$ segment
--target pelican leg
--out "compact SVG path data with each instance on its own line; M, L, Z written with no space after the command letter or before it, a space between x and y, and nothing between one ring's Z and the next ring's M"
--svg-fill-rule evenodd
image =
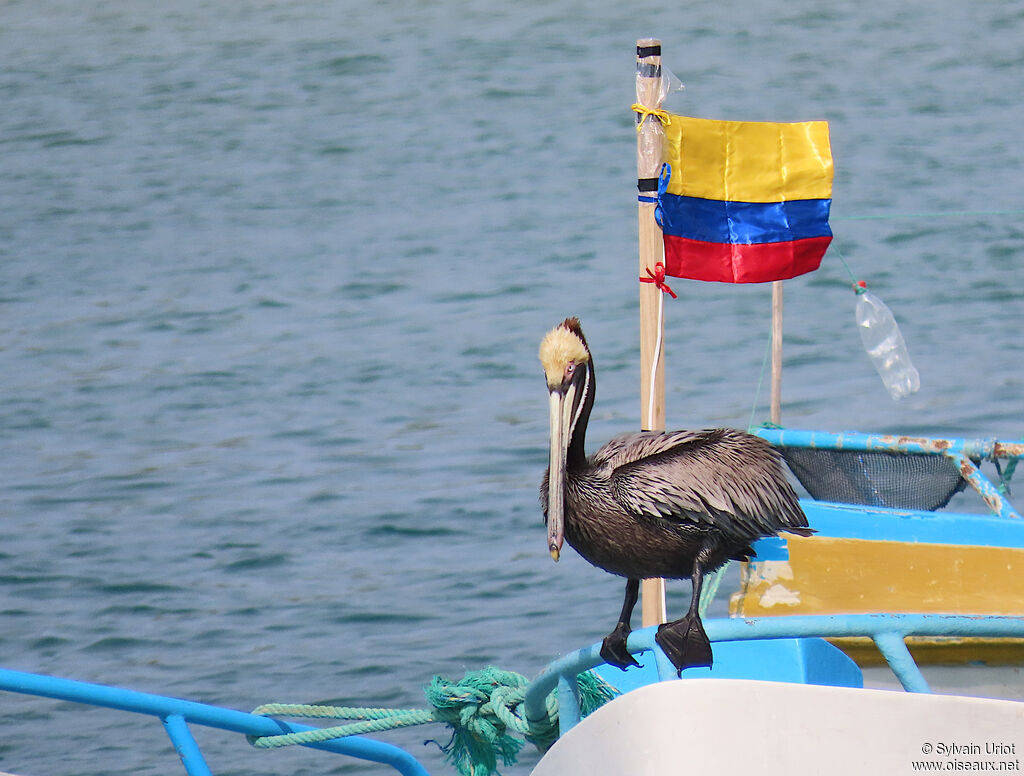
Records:
M690 606L686 615L677 621L660 625L654 639L680 673L685 667L712 666L712 649L699 615L699 604L702 582L703 566L699 560L695 560L691 577L692 585L692 596Z
M618 622L612 632L603 640L600 655L609 664L624 670L630 665L639 666L639 664L627 650L626 643L631 630L631 616L639 595L639 579L627 579L624 602Z

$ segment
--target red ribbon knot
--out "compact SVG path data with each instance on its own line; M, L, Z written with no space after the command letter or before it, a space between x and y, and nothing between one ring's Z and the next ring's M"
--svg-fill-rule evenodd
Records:
M656 262L654 272L648 267L646 270L648 277L639 277L640 282L649 283L653 283L658 290L668 294L673 298L677 298L677 295L665 281L666 273L663 262Z

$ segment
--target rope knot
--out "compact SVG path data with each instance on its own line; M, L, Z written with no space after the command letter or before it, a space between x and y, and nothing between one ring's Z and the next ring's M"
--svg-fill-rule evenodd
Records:
M663 126L667 126L671 124L671 114L662 109L656 108L650 108L640 103L635 103L631 106L631 110L640 115L640 119L636 128L639 133L648 117L653 116L658 119Z
M432 709L397 710L374 708L320 706L297 704L265 704L252 712L259 715L356 720L347 724L269 736L249 737L253 746L266 749L292 745L309 745L337 738L435 722L447 724L452 732L451 740L440 747L461 776L490 776L497 773L498 757L507 766L513 765L525 739L545 751L558 736L557 698L553 692L547 698L544 718L527 722L522 708L529 682L525 677L513 672L491 667L469 673L456 682L436 675L425 692ZM581 711L584 716L619 693L593 674L587 672L577 677Z
M494 773L497 769L497 760L499 755L505 765L513 765L523 742L511 734L525 737L529 730L527 724L517 711L524 699L528 681L517 673L490 668L481 671L469 672L460 681L452 681L436 675L425 691L428 700L435 709L439 720L448 724L452 730L452 739L443 749L458 772L464 776Z
M653 283L658 290L668 294L674 299L678 296L665 281L666 275L665 265L661 262L656 262L654 272L648 267L646 270L648 277L640 276L639 281L645 283Z

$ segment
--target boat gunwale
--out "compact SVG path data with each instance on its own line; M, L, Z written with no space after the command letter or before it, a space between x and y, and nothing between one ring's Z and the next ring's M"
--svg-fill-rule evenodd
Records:
M705 630L711 642L804 638L837 638L866 637L871 639L904 689L914 693L931 693L931 689L905 643L909 637L1003 638L1024 640L1024 617L1014 616L874 613L868 614L799 615L749 618L717 618L704 621ZM600 655L600 644L593 644L570 653L550 663L528 687L524 705L527 721L543 719L546 697L557 687L558 693L560 734L577 725L580 719L578 675L604 662ZM653 626L631 633L626 646L632 655L651 650L654 654L659 682L678 678L676 671L653 640L658 628Z

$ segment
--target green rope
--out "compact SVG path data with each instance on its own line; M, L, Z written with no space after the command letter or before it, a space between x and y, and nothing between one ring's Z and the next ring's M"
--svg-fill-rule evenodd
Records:
M748 432L752 433L755 427L754 420L758 407L761 393L765 376L767 372L772 343L772 328L770 325L768 340L766 345L756 389L748 425Z
M488 776L497 772L499 757L505 766L513 765L525 740L545 751L558 736L558 699L553 691L547 698L545 718L526 720L522 707L529 681L520 674L491 667L467 674L457 683L436 675L424 692L432 709L394 709L293 704L264 704L252 712L263 716L349 720L344 724L307 731L248 738L254 747L267 749L296 745L308 745L346 736L370 733L435 722L447 724L452 730L452 738L442 749L461 776ZM620 693L591 672L578 675L581 713L585 716Z
M847 262L841 251L834 241L831 246L850 277L853 287L858 294L861 293L858 279Z
M998 459L994 460L999 476L1000 482L998 488L1001 495L1006 496L1012 495L1010 491L1010 482L1017 466L1019 459L1014 458L1009 460L1005 468L1001 468Z
M292 745L308 745L342 737L382 732L388 730L440 721L433 711L417 709L397 710L323 706L308 706L300 704L266 704L255 709L252 713L265 716L305 718L323 718L361 720L352 723L313 730L263 737L250 737L250 743L257 748L276 748Z
M770 326L766 345L748 423L748 432L753 433L755 426L754 419L757 412L765 378L768 372L772 341L772 330ZM837 256L850 278L853 288L857 294L863 293L864 289L845 258L835 241L830 244L830 250Z
M698 612L701 618L705 617L709 608L719 589L727 566L723 567L705 576L698 603Z
M927 212L911 213L877 214L844 216L830 216L831 221L893 220L923 218L983 217L991 216L1024 215L1024 210L1012 210L970 211Z

